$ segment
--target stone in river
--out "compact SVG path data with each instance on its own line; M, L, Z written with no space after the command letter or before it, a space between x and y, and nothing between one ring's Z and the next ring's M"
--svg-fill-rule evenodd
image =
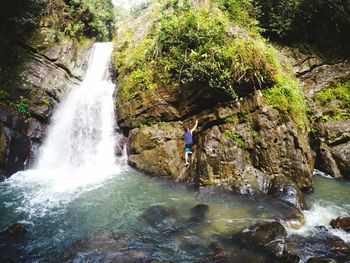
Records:
M344 218L338 217L337 219L333 219L330 223L333 229L341 229L347 232L350 232L350 217L342 217Z

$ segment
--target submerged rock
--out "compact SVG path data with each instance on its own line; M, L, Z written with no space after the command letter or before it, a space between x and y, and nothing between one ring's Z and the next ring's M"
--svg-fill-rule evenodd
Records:
M71 262L126 262L124 263L133 262L152 262L152 246L143 243L137 242L135 237L129 234L111 233L106 233L100 235L75 241L66 251L67 256L66 256L65 260Z
M26 233L27 233L27 231L25 225L21 223L15 223L7 228L7 229L0 232L0 236L6 236L12 238L20 236L18 235L22 235Z
M141 215L140 220L141 225L147 228L148 227L160 233L168 233L176 231L179 227L180 226L178 213L176 209L162 206L154 206L149 208Z
M192 217L189 218L187 222L191 225L194 224L202 222L205 218L206 215L209 211L209 206L205 204L199 204L192 208L191 211Z
M27 244L28 240L27 230L25 225L21 223L15 223L4 230L0 232L0 262L22 262L27 252L23 252L23 247Z
M335 229L341 229L345 231L350 233L350 217L339 217L336 219L331 220L330 225Z

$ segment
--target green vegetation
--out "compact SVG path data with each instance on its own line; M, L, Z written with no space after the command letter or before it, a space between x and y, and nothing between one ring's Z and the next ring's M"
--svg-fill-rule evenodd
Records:
M54 45L58 42L67 38L79 39L81 44L86 37L92 37L102 41L111 39L111 31L113 24L113 9L111 0L13 0L7 2L0 11L1 16L0 31L0 81L2 86L0 90L0 100L12 107L19 113L29 117L28 105L30 96L30 91L25 91L15 88L21 83L20 75L26 68L27 62L32 59L26 47L28 45L34 48L39 49L45 46ZM47 101L41 102L46 105Z
M153 119L146 122L147 123L140 124L140 128L149 127L151 127L160 123L156 120Z
M10 107L11 105L18 113L23 115L29 117L31 114L29 110L28 101L29 100L21 96L18 100L10 103Z
M239 118L237 114L230 116L225 118L225 121L229 123L238 123L240 119Z
M258 22L255 18L257 17L258 13L258 9L253 5L253 1L249 0L216 0L217 4L219 8L228 13L230 19L242 27L243 27L251 33L257 33L261 30L258 27Z
M0 101L7 102L10 100L10 95L7 91L0 89Z
M350 56L350 49L348 44L350 40L350 2L341 0L254 0L253 3L260 8L261 14L259 18L261 25L265 30L264 35L279 41L290 43L305 43L331 55L335 55Z
M295 120L298 126L301 131L304 127L304 121L306 117L306 104L300 90L299 90L297 81L293 78L286 75L279 75L280 80L279 83L270 89L264 90L264 95L270 105L272 105L280 111L282 120L287 121L291 118Z
M236 142L239 147L242 148L244 144L244 142L241 136L234 132L230 130L225 130L224 133L225 137L226 136L235 142Z
M222 0L212 1L209 8L194 7L186 1L181 2L173 0L162 6L152 14L149 8L140 15L148 19L137 23L146 23L154 20L146 32L137 32L137 28L131 28L123 29L129 25L125 23L119 26L117 37L114 39L115 45L114 59L120 85L121 100L126 101L133 98L144 90L165 86L176 88L183 84L198 83L202 86L210 87L211 92L225 94L228 99L235 99L250 93L255 89L262 89L269 103L282 112L283 120L295 119L301 128L305 115L305 106L295 78L292 72L288 72L277 60L276 51L262 38L258 34L259 30L254 15L255 9L250 1L230 1ZM249 34L245 31L235 28L234 23L247 27Z
M110 0L52 0L47 3L42 19L44 24L49 24L53 32L58 35L62 35L64 34L71 37L79 37L84 36L91 37L95 37L99 40L107 40L111 38L111 30L114 18L112 4Z
M327 108L327 111L325 111L321 118L322 121L326 121L330 119L337 120L341 120L350 119L350 81L343 82L336 82L331 86L322 90L316 94L315 99L318 104Z
M40 20L42 25L49 28L57 36L61 36L65 34L72 37L82 36L95 37L100 40L106 40L111 38L111 30L113 23L113 8L110 0L12 0L2 10L1 16L4 22L0 26L0 34L3 39L11 42L14 40L24 40L32 35L33 31L37 29Z

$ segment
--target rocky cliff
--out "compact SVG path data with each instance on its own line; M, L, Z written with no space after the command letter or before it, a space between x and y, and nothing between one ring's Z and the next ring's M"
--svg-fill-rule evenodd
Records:
M129 137L129 163L141 171L157 176L169 177L177 181L192 182L199 186L213 185L231 190L235 192L254 196L271 195L290 202L301 208L306 208L300 189L306 191L312 189L312 174L314 166L314 154L310 146L306 128L308 124L305 119L302 128L296 120L285 115L278 106L271 105L265 95L264 88L255 87L253 82L247 82L240 86L240 78L236 84L239 97L234 99L218 90L213 89L204 81L182 81L176 85L159 84L146 89L133 87L133 95L125 99L122 87L118 104L118 120L122 130ZM192 128L197 119L200 125L194 134L195 141L193 161L189 168L184 167L184 148L183 135L185 127ZM142 29L136 26L128 29L134 34L131 38L139 40L148 37L146 33L150 26L143 19L150 21L149 9L132 24L143 25ZM238 39L250 39L249 34L239 26L230 24L230 32ZM132 40L125 41L120 37L127 29L120 27L116 43L116 50L132 45ZM115 56L120 85L123 85L125 75L119 60L124 58Z
M0 169L2 175L9 176L17 171L28 167L33 161L37 152L38 146L42 143L49 120L55 106L63 99L67 92L81 81L84 75L88 65L88 60L94 40L89 40L79 41L70 39L66 39L56 43L47 41L45 32L39 30L32 38L25 43L19 43L16 49L21 56L19 65L8 72L11 74L11 80L6 85L5 90L12 95L12 98L20 98L16 101L11 102L8 100L0 105L0 150L1 154L0 163Z
M311 131L312 145L317 155L315 167L320 170L329 174L337 178L350 178L350 86L349 82L350 76L350 60L344 59L330 62L326 62L315 55L305 54L289 48L284 48L282 52L287 55L294 69L296 75L300 81L300 86L302 90L310 108L311 121L313 122L313 128Z

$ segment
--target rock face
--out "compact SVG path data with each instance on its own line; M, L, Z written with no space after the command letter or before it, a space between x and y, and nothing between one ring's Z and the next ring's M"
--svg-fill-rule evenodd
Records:
M131 165L142 171L153 175L170 177L178 181L192 182L198 185L214 185L243 194L253 195L272 194L279 192L285 193L294 187L295 200L293 202L299 207L305 207L302 195L298 189L308 189L312 187L311 179L314 162L314 157L308 142L307 134L299 130L294 122L281 122L278 111L264 104L261 93L257 92L237 102L225 101L225 97L197 84L191 86L183 86L176 90L171 87L165 87L152 90L146 90L133 99L127 102L120 102L118 109L118 120L123 132L129 136L129 161ZM184 127L192 127L196 119L200 122L194 134L193 161L188 169L184 167L183 153L184 145L183 139Z
M62 100L71 88L78 84L82 79L88 66L88 61L94 40L87 40L82 43L72 40L66 40L55 44L46 42L45 38L44 36L36 42L41 44L35 44L33 40L21 44L18 48L22 49L23 59L23 65L13 73L13 80L6 89L12 91L16 94L28 99L28 110L32 117L22 116L4 104L0 104L0 174L9 176L18 171L23 169L33 163L38 148L44 138L49 118L58 102Z
M295 72L300 81L300 86L304 94L308 99L307 101L310 107L314 111L315 119L313 145L315 151L317 155L316 168L337 178L343 177L350 178L350 120L346 119L342 120L320 119L324 113L330 110L331 105L327 105L326 107L322 107L316 103L315 95L319 92L328 87L335 81L340 81L350 79L350 61L346 60L329 64L326 63L316 56L303 54L295 50L285 48L283 51L288 56L290 64L292 64Z

